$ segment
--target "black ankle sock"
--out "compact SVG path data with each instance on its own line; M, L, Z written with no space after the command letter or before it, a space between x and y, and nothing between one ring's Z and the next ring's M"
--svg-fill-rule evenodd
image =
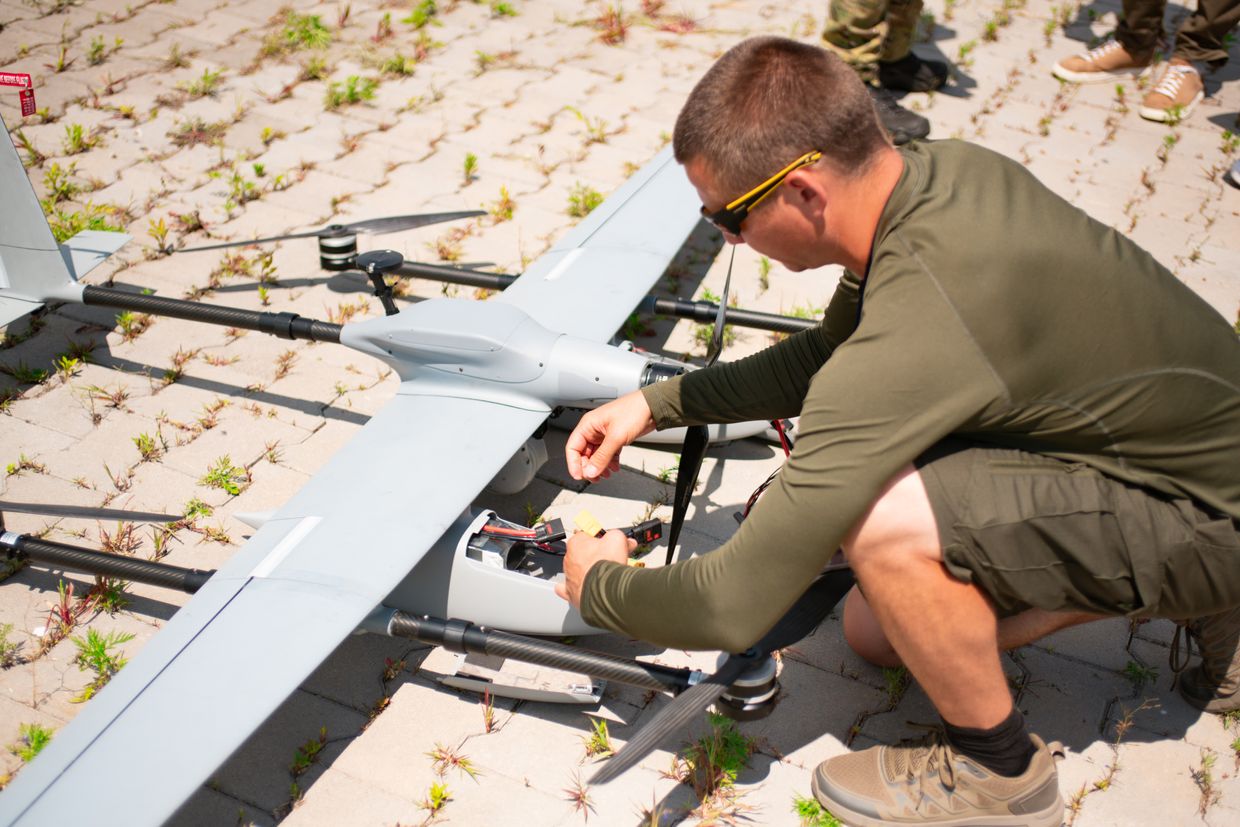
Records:
M1023 717L1014 706L1008 717L1001 724L989 729L979 729L958 727L943 719L949 743L958 751L999 775L1013 777L1021 774L1028 768L1036 749L1027 731Z

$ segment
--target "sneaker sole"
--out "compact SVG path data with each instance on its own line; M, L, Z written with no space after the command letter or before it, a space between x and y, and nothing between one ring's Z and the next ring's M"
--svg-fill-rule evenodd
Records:
M1168 115L1169 110L1143 106L1139 108L1138 113L1144 119L1157 122L1166 122L1169 120ZM1204 91L1201 91L1194 97L1192 101L1185 105L1179 119L1181 122L1189 116L1195 108L1198 103L1204 98Z
M1052 69L1052 75L1061 80L1081 84L1089 84L1111 82L1131 78L1138 78L1148 73L1152 67L1146 67L1109 71L1079 72L1067 69L1056 63Z
M1055 805L1040 812L1015 815L985 814L955 819L913 822L932 825L936 827L1062 827L1064 820L1064 806L1061 797L1057 795ZM819 789L817 773L813 773L811 789L815 799L837 819L850 827L889 827L900 822L873 818L856 812L827 798Z

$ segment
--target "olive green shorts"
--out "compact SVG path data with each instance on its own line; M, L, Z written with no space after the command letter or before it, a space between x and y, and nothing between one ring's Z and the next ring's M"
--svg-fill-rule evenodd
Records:
M974 583L991 598L1002 617L1033 608L1055 611L1084 611L1104 614L1185 619L1211 614L1240 604L1240 526L1229 517L1211 513L1190 500L1170 498L1111 478L1087 465L952 438L938 444L916 461L938 525L945 565L955 578Z

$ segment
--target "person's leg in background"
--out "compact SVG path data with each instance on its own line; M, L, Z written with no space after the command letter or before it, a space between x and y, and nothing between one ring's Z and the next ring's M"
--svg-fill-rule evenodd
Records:
M1079 83L1107 82L1125 79L1145 71L1151 65L1162 31L1166 0L1124 0L1120 22L1114 34L1098 46L1086 52L1059 60L1052 69L1052 74L1062 80Z
M867 84L883 124L897 145L927 136L931 128L928 120L900 106L889 90L906 91L928 91L939 88L946 82L948 67L940 62L922 60L910 50L922 7L922 0L830 0L822 44L855 69Z
M1177 33L1171 59L1155 86L1145 97L1139 111L1141 117L1158 122L1177 121L1187 117L1204 97L1204 85L1200 68L1206 66L1212 71L1219 69L1227 62L1229 54L1223 40L1240 22L1240 0L1198 0L1197 8L1183 24Z

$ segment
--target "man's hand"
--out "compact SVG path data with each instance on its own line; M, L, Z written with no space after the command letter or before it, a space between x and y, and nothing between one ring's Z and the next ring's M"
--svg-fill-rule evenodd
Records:
M600 538L591 537L583 532L576 532L567 540L567 552L564 559L564 581L555 584L556 594L569 602L575 608L580 608L582 590L587 573L597 562L605 560L626 565L631 551L637 547L637 541L627 537L620 531L613 529Z
M574 429L566 444L566 460L569 473L574 479L592 481L610 476L611 472L619 470L619 453L621 448L655 429L655 424L649 407L640 391L634 391L585 414Z

